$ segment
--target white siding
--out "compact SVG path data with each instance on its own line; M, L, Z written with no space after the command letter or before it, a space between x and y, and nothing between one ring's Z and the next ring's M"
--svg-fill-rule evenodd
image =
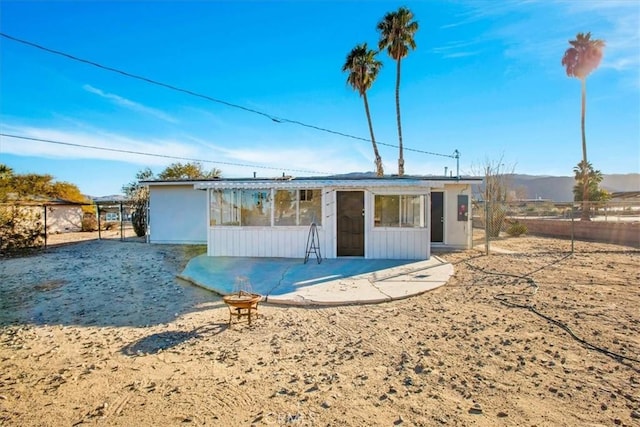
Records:
M376 259L430 259L430 237L428 228L374 227L374 211L375 193L368 191L365 194L365 258ZM426 195L425 190L400 188L391 188L384 191L377 191L378 194L403 194Z
M308 227L233 227L218 226L209 228L209 235L208 256L272 257L295 258L304 258L309 231ZM320 249L322 256L326 258L325 232L322 227L318 227L318 235L320 239ZM316 256L312 253L311 258Z
M444 244L449 247L462 248L471 248L472 230L471 195L470 186L465 184L452 184L450 185L445 185L444 206L445 223L444 236ZM458 221L457 200L457 196L462 194L467 195L469 199L468 213L468 217L467 221Z
M421 260L429 258L429 236L428 229L424 228L417 228L413 229L407 228L403 229L399 228L378 228L368 234L368 240L366 243L366 258L379 259L419 259Z
M169 243L180 244L207 243L207 191L195 191L192 184L187 185L159 186L150 186L149 243Z
M150 186L150 243L208 243L208 256L233 256L301 258L305 256L309 227L263 227L209 226L209 204L207 198L208 191L195 190L193 183ZM447 184L435 183L430 189L422 186L392 186L370 188L366 186L336 187L330 186L322 188L323 200L322 225L318 227L321 255L326 258L336 258L336 246L336 191L365 191L365 258L376 259L428 259L430 255L430 228L374 228L374 194L412 194L427 195L434 190L444 190L444 245L465 248L471 245L471 221L457 221L457 194L470 194L469 184ZM428 213L425 224L429 224Z

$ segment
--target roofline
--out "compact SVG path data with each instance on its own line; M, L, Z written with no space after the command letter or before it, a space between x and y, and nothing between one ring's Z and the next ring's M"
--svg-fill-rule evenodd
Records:
M314 177L294 177L258 178L223 178L201 179L163 180L144 180L139 183L150 186L175 186L192 184L201 188L205 187L228 186L234 183L240 184L243 186L249 185L253 186L257 185L272 186L294 186L298 183L307 186L311 184L323 183L324 184L343 185L348 182L352 185L357 182L366 185L380 186L386 184L393 184L402 186L414 184L423 185L428 182L438 182L441 187L441 183L468 184L479 183L483 181L483 177L468 177L420 176L387 176L383 177L361 176L354 177L346 175L340 176Z

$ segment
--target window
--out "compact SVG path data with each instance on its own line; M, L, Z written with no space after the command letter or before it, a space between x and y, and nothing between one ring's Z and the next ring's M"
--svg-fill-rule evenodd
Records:
M401 227L406 228L425 227L425 212L424 196L420 195L375 195L375 210L374 227Z
M274 226L293 226L297 225L297 190L278 190L275 192L274 203L275 214L274 217Z
M271 226L271 211L272 207L270 190L241 190L241 216L240 220L242 226Z
M319 225L321 224L321 190L317 189L311 190L279 190L261 189L257 190L211 190L210 226L272 226L271 216L273 211L273 226L306 226L314 222Z
M314 222L318 225L322 225L322 220L321 189L314 189L312 190L300 190L300 199L299 210L300 214L299 225L307 226Z
M220 225L240 225L240 211L239 207L240 203L240 190L211 190L211 211L210 224L211 226Z
M275 205L274 226L306 226L314 222L321 226L322 220L321 189L312 189L310 190L277 190L275 194Z

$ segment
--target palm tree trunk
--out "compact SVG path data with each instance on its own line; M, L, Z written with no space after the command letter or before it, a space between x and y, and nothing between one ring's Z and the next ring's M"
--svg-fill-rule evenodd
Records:
M397 59L397 69L396 92L396 102L397 122L398 126L399 146L398 171L399 176L404 176L404 167L403 148L402 131L401 124L400 103L399 98L401 67L401 59Z
M581 124L582 138L583 170L583 192L582 194L583 198L581 220L584 221L590 221L590 210L588 189L589 187L589 178L588 171L586 138L585 127L586 105L586 77L581 80Z
M374 135L368 102L367 95L366 97L366 92L362 92L363 99L370 132L372 145L375 157L376 173L377 176L384 176L382 161L380 156L378 150Z

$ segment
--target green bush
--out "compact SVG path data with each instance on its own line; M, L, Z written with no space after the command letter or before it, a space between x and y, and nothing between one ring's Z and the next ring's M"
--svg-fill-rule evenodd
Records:
M520 224L517 220L510 224L510 226L506 229L507 234L513 237L517 237L524 234L527 234L528 230L525 224Z

